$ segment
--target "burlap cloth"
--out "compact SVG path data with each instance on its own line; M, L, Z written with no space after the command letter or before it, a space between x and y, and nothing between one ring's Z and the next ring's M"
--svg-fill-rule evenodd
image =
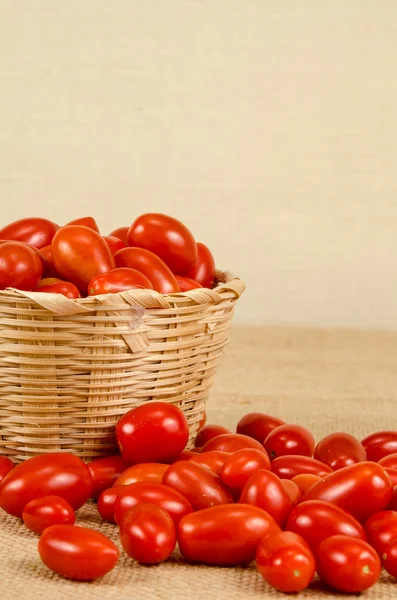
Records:
M397 428L397 333L378 332L306 330L271 328L234 328L232 341L221 364L208 409L209 421L234 427L240 416L247 412L261 410L309 427L317 437L335 430L348 431L361 437L377 429ZM123 555L117 567L102 580L88 584L64 580L53 574L42 565L37 552L37 538L23 527L19 520L0 514L0 600L24 599L29 600L108 600L162 599L195 600L244 600L282 596L267 586L253 567L231 568L199 567L183 564L177 552L171 561L157 567L142 567ZM118 543L117 529L109 525L102 525L93 506L87 506L78 513L78 523L99 529ZM385 573L378 584L363 596L369 599L397 599L397 585ZM311 589L300 596L314 599L330 595L315 582Z

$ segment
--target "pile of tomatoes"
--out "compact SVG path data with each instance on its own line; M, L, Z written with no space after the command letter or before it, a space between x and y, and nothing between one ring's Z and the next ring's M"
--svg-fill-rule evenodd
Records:
M61 227L44 218L26 218L12 223L0 229L0 289L15 288L20 290L62 294L70 299L124 291L137 288L152 289L165 294L183 292L202 287L213 288L215 276L215 264L211 251L203 244L197 242L187 227L175 218L161 214L149 213L139 216L130 226L117 229L108 236L102 236L95 220L91 217L77 219Z
M115 566L119 557L118 547L99 531L75 525L75 512L91 498L96 503L101 519L118 525L122 549L133 559L144 564L157 564L168 559L177 545L186 562L234 567L255 561L258 572L268 584L283 592L299 592L310 586L316 573L324 584L339 592L358 593L376 584L382 567L397 578L397 431L385 431L372 434L361 441L348 433L332 433L317 443L307 429L261 413L249 413L239 421L235 433L220 425L207 425L202 420L193 450L186 450L189 434L186 418L179 408L168 403L153 401L130 410L116 424L116 436L120 454L86 463L70 453L39 455L15 466L9 458L0 458L0 507L11 515L21 518L30 530L40 535L38 550L45 565L64 577L85 581L103 576Z

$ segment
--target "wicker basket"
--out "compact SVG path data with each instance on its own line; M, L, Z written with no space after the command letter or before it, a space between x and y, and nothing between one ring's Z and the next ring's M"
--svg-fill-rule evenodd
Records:
M190 443L195 437L219 360L227 341L235 303L245 289L243 282L228 273L217 273L218 284L213 290L199 289L177 294L163 295L151 290L137 290L72 301L60 295L12 290L0 291L0 454L7 455L17 461L42 453L58 451L70 451L87 460L111 454L115 451L114 426L120 416L134 406L152 400L166 401L181 406L189 423Z

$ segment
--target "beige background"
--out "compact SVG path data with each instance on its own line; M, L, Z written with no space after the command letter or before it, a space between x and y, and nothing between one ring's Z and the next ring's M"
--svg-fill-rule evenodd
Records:
M241 321L254 322L397 327L396 233L397 229L397 2L391 0L157 0L0 0L0 198L2 223L30 214L46 215L60 222L94 212L105 232L130 221L139 213L150 210L168 212L189 223L198 238L212 246L219 265L238 273L250 285L236 317Z

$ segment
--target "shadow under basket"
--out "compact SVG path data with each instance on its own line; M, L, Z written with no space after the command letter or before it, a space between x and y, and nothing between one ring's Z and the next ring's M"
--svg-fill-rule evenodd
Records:
M220 358L227 341L235 304L245 288L244 283L229 273L217 272L217 286L211 290L202 288L183 293L163 295L151 290L138 290L74 300L58 295L9 289L0 292L0 455L6 455L17 462L42 453L70 451L87 461L117 452L114 427L119 417L136 405L155 400L170 402L183 409L189 425L191 444L196 435Z

